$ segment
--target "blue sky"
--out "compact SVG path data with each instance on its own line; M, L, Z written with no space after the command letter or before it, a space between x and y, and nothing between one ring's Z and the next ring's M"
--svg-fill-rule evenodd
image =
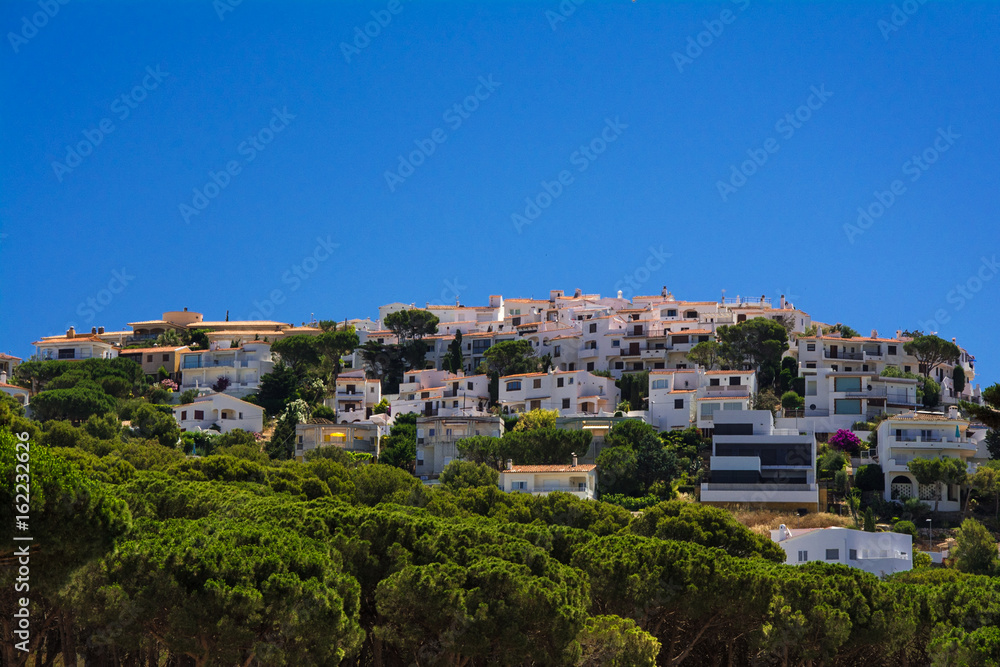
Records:
M0 349L27 357L32 340L75 326L113 328L186 306L214 319L265 314L284 321L377 316L377 305L393 301L484 303L489 295L542 296L552 289L651 295L665 285L680 299L784 293L818 320L847 323L863 333L923 327L957 339L977 357L978 382L1000 381L1000 354L994 349L1000 316L998 201L1000 141L1000 3L765 3L752 0L716 3L600 2L243 2L116 3L3 2L0 80L0 254Z

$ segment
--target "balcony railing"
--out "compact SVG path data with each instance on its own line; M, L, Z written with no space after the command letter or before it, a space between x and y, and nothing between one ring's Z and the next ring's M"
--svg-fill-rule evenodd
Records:
M828 359L832 359L855 360L859 361L863 359L863 353L849 353L838 350L835 354L828 350L824 350L824 358Z

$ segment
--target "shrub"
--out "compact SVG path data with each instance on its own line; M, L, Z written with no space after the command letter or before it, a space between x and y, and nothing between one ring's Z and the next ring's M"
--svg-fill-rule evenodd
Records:
M856 452L860 447L861 441L853 432L843 429L839 429L835 434L828 439L828 444L836 449L847 452Z
M907 534L912 536L916 541L919 537L918 531L913 521L897 521L893 526L893 533Z
M650 494L640 497L633 497L619 493L615 494L601 494L600 501L620 506L630 511L639 511L658 504L664 500L654 494Z
M224 392L231 384L231 382L228 377L220 376L217 380L212 386L213 391L220 393Z
M181 393L179 397L179 404L188 404L193 402L198 396L199 392L195 389L190 389Z
M854 482L856 487L863 491L884 491L884 475L880 465L876 464L862 465L855 471Z
M796 409L804 406L804 398L800 397L795 391L788 391L783 393L780 400L782 408L787 409Z
M312 412L311 417L317 419L327 419L333 421L336 419L336 414L332 409L324 405L316 407Z

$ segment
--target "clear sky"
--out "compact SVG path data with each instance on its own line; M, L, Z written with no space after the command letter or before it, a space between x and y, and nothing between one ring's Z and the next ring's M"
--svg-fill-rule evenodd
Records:
M213 320L266 315L284 321L377 316L377 305L390 302L481 304L492 294L542 297L552 288L609 294L655 294L665 285L683 300L782 293L819 321L847 323L862 332L923 328L957 340L977 357L977 380L984 386L1000 380L1000 265L998 218L1000 139L1000 3L767 3L751 0L691 4L592 0L537 3L218 1L113 3L5 0L0 7L0 184L0 350L27 357L31 341L67 328L116 327L187 306Z

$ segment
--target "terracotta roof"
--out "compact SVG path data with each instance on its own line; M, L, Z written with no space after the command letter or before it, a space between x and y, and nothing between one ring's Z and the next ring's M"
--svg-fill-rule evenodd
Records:
M31 391L27 388L23 387L6 383L0 383L0 387L18 389L18 390L27 391L25 392Z
M968 423L968 420L960 418L950 418L945 414L938 413L911 412L889 417L887 421L940 421L951 422Z
M697 390L693 389L685 390L674 389L667 393L673 394L676 393L693 393Z
M715 333L711 330L707 329L696 329L692 330L686 330L674 332L673 331L668 335L674 336L678 335L699 334L710 334Z
M20 361L22 359L21 358L14 356L2 353L0 353L0 359L15 359Z
M183 346L173 347L166 346L162 347L138 348L124 348L119 350L119 355L140 354L152 353L173 352L188 349L187 346Z
M588 472L596 470L597 466L593 464L581 464L574 467L568 464L566 465L514 465L511 470L504 470L500 473L552 473L575 472Z
M57 336L44 338L40 341L33 342L32 345L43 345L82 342L92 342L104 344L108 344L95 334L80 335L76 335L72 338L68 338L65 336Z
M743 375L750 375L754 373L754 371L744 371L722 370L716 370L712 371L706 371L705 374L708 375L732 375L736 374Z

